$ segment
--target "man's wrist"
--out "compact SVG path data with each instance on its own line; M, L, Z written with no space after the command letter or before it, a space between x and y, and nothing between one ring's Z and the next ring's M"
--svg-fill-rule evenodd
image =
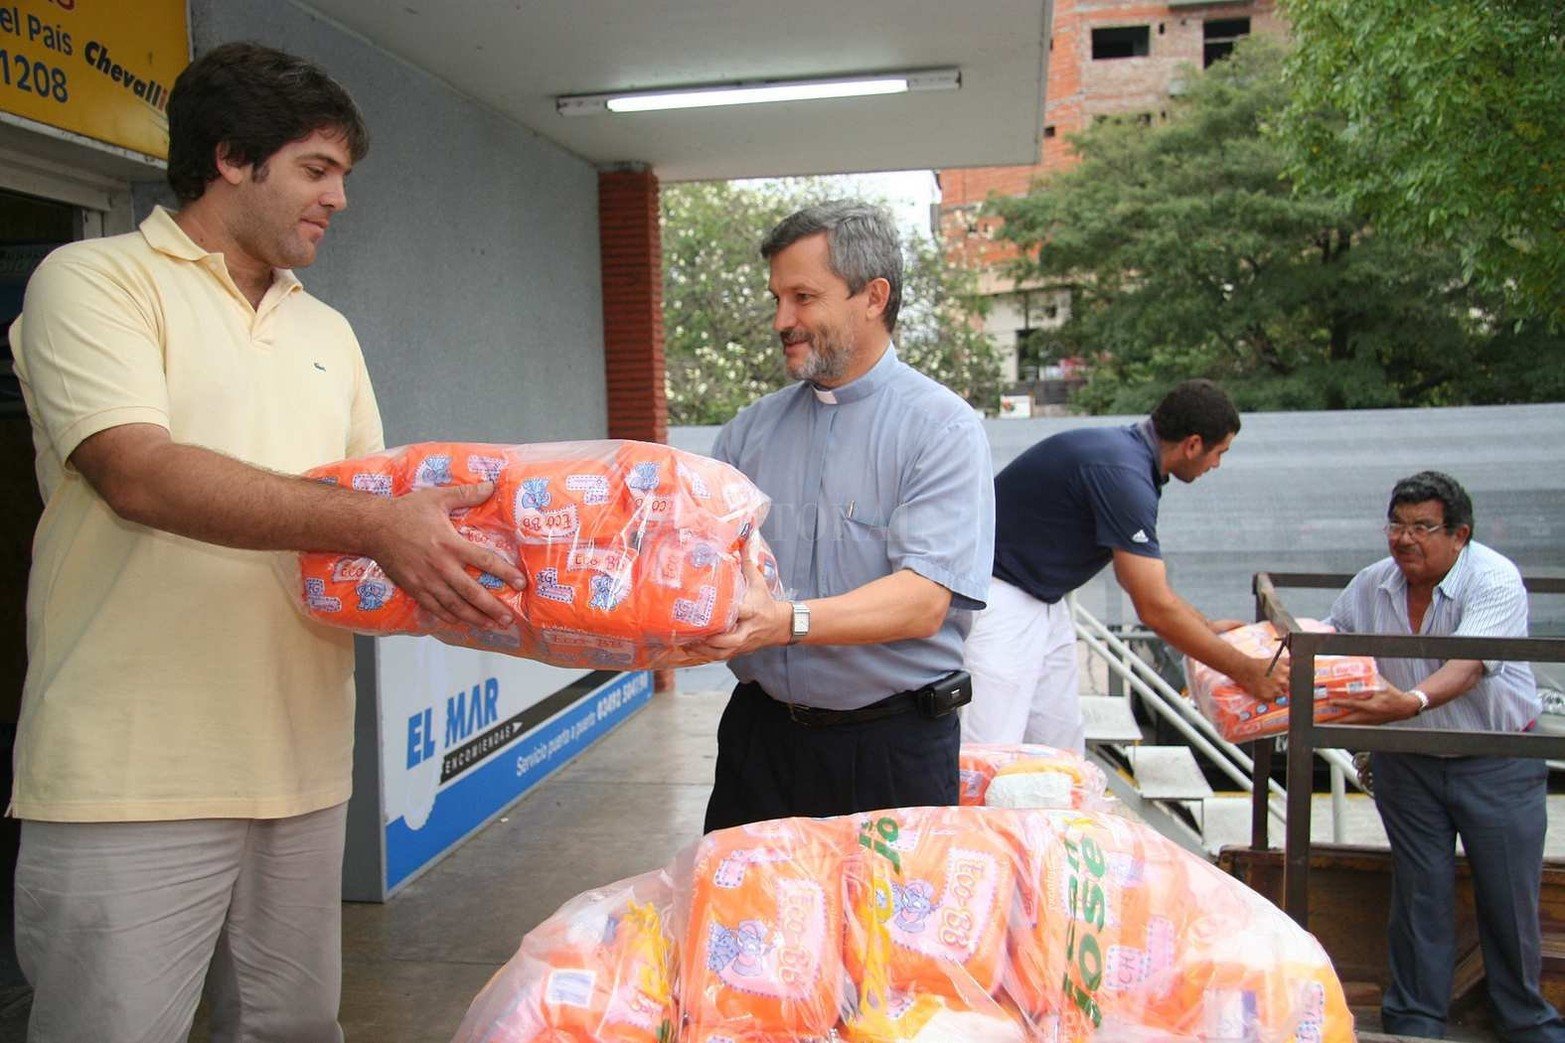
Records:
M1412 697L1417 701L1417 705L1410 716L1415 717L1420 715L1428 710L1430 706L1430 697L1422 690L1418 688L1407 690L1406 694Z

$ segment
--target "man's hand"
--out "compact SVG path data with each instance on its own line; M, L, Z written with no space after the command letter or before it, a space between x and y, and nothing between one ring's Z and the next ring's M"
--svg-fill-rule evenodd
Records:
M733 629L703 642L687 646L684 652L703 661L724 660L765 648L788 643L792 633L790 602L774 599L757 565L747 555L744 560L744 574L747 584L746 595L739 608L737 621Z
M1288 663L1278 658L1274 666L1270 658L1247 659L1247 667L1233 678L1260 702L1275 703L1280 699L1289 695L1289 681L1290 675Z
M496 553L462 538L452 523L450 512L484 503L494 491L493 482L470 485L424 489L387 501L385 522L374 534L371 555L397 586L410 595L424 609L449 625L465 624L482 628L501 629L512 625L512 611L465 571L467 565L489 574L519 590L525 587L525 579L515 566Z
M1352 709L1341 717L1333 719L1330 723L1347 725L1352 724L1375 725L1408 719L1418 714L1421 704L1417 698L1383 680L1384 687L1361 697L1353 696Z

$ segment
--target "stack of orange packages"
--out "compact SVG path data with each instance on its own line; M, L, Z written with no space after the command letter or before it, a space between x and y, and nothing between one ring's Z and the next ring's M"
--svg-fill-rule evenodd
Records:
M776 565L758 532L770 502L743 474L725 464L659 444L617 440L542 444L421 443L316 468L307 477L387 497L403 496L417 489L494 482L494 493L483 504L452 514L461 536L496 553L526 575L526 587L518 591L491 575L470 570L513 613L513 626L504 630L449 625L424 611L371 558L310 552L298 556L297 601L308 616L323 623L371 634L429 634L449 643L504 652L563 666L618 669L653 668L675 658L683 647L732 629L747 589L743 565L751 554L775 591Z
M1286 733L1290 700L1286 696L1270 703L1259 701L1236 682L1212 668L1186 657L1185 665L1190 694L1199 710L1229 742L1238 742ZM1383 687L1373 656L1324 655L1315 657L1313 686L1314 721L1324 724L1348 713L1354 702ZM1218 636L1246 655L1287 664L1290 658L1273 624L1265 621L1232 629ZM1319 633L1333 632L1332 628L1314 619L1299 619L1301 629Z
M1316 941L1258 894L1139 822L1099 812L957 807L892 810L837 818L779 820L713 832L663 869L576 898L524 938L520 950L475 997L453 1043L675 1043L798 1043L802 1041L1009 1043L1105 1040L1171 1043L1345 1043L1355 1037L1339 979Z

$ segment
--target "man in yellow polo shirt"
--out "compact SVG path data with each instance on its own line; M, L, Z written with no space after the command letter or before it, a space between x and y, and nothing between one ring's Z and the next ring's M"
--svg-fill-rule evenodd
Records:
M448 512L487 498L490 488L428 490L393 500L294 477L311 466L382 447L382 427L360 349L345 318L307 293L291 270L311 264L330 221L346 207L345 178L368 147L363 119L346 92L315 65L265 47L233 43L206 53L180 76L169 99L169 179L182 208L155 211L134 234L67 245L47 257L32 279L11 340L33 430L45 510L37 533L28 600L28 669L17 741L12 813L24 820L16 884L17 949L34 994L29 1038L63 1043L184 1040L211 964L214 1039L340 1040L340 875L353 734L352 638L303 621L263 551L318 549L371 555L426 608L448 620L508 622L506 609L464 571L470 565L520 586L513 567L457 536Z

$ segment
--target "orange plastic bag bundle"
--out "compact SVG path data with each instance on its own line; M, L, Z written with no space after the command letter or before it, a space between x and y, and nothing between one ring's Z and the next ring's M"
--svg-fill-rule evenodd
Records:
M580 896L527 936L518 955L490 981L463 1021L463 1030L492 1043L587 1043L599 1040L615 1043L664 1043L677 1031L675 947L664 919L674 899L668 874L659 871Z
M697 847L691 883L688 928L684 938L682 992L686 1029L692 1039L772 1040L826 1036L838 1020L843 993L844 863L855 852L849 819L790 819L718 831L706 836Z
M1185 665L1191 695L1201 713L1216 726L1225 739L1234 743L1286 732L1289 700L1285 697L1273 703L1261 703L1230 678L1186 656ZM1355 698L1379 689L1382 684L1373 656L1316 656L1314 683L1314 721L1324 723L1346 714ZM1230 630L1218 636L1250 657L1270 659L1277 651L1281 640L1271 622L1261 622ZM1299 619L1300 628L1312 632L1332 632L1332 628L1316 620ZM1289 654L1285 649L1278 662L1289 662Z
M1013 932L1008 990L1047 1038L1143 1041L1251 1040L1346 1041L1353 1039L1351 1016L1338 981L1317 943L1260 896L1140 823L1114 816L1051 812L1046 819L1014 820L1028 847L1040 847L1040 830L1055 837L1036 861L1037 913L1028 926Z
M369 558L319 553L299 554L298 601L309 616L325 623L372 634L431 634L449 643L504 651L560 665L625 669L655 667L674 658L683 647L732 628L746 590L743 556L752 555L777 594L775 562L757 532L770 504L741 473L724 464L662 445L625 441L532 444L422 443L317 468L308 476L380 495L397 497L421 488L495 482L495 493L482 504L452 516L462 537L486 547L524 573L528 586L520 591L475 570L475 578L513 611L514 625L506 631L447 625L428 615Z
M849 904L857 912L850 933L848 968L853 981L893 981L903 992L962 1000L991 994L998 988L1005 961L1005 942L1015 883L1011 850L1006 838L990 831L982 820L956 809L927 808L900 825L892 815L866 815L859 820L859 836L869 838L867 872L848 876Z
M640 1042L655 1020L663 1039L707 1043L793 1043L841 1039L861 1043L1021 1043L1025 1040L1226 1041L1233 1043L1349 1043L1353 1024L1337 978L1317 942L1261 897L1141 823L1101 812L960 807L890 810L840 818L782 820L714 832L665 869L575 900L525 938L521 950L476 999L454 1043L527 1043L588 1038Z
M987 744L971 743L961 746L959 763L960 803L965 806L979 806L1096 809L1107 807L1106 782L1100 769L1080 755L1048 746L1029 744Z

